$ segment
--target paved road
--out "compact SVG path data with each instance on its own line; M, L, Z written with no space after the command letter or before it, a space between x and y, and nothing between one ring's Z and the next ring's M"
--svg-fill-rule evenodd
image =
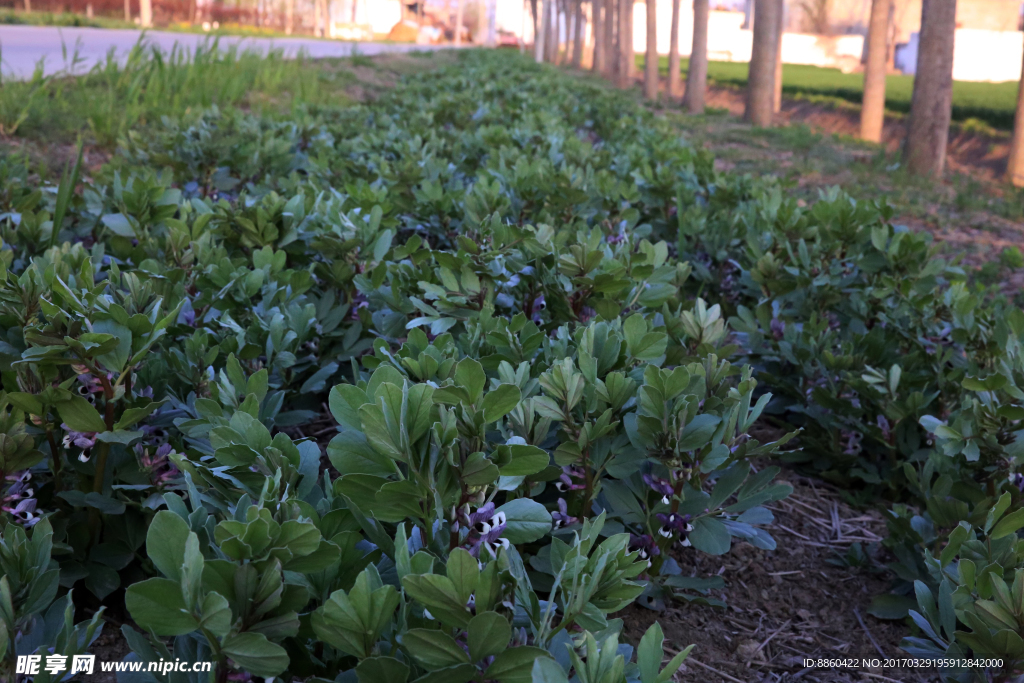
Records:
M39 61L43 60L45 72L50 74L66 70L69 66L63 53L66 45L68 61L76 50L80 61L76 68L77 73L87 70L97 62L105 60L111 48L119 56L124 56L136 43L143 32L129 29L67 28L0 25L0 69L5 77L29 78ZM283 50L287 56L294 56L301 50L315 58L352 56L354 46L360 54L371 55L389 52L404 52L424 48L413 44L377 43L353 43L303 38L270 38L223 36L220 40L221 45L239 45L245 48L265 50L272 47ZM183 47L191 48L208 40L208 35L149 31L145 35L150 42L169 52L176 42Z

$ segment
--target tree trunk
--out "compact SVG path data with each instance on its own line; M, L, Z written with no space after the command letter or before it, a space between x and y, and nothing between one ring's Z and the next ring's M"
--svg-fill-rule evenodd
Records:
M541 0L540 13L539 29L535 37L535 60L538 64L546 60L546 42L548 31L548 5L554 0Z
M454 45L457 47L461 46L462 42L462 37L463 11L464 9L463 0L456 0L456 14L454 34Z
M708 40L709 0L694 0L694 20L693 39L684 102L687 110L693 114L703 114L705 109L706 87L708 64L707 46Z
M574 0L574 35L573 56L572 63L574 67L579 68L582 66L586 27L586 21L583 9L583 0Z
M763 127L771 126L773 117L775 69L776 69L776 52L778 48L778 15L781 10L781 0L755 0L754 7L753 45L749 71L746 108L744 119L756 126Z
M620 0L619 35L619 57L620 61L618 75L618 84L620 88L627 89L632 85L635 60L632 37L632 22L633 0Z
M549 32L546 39L546 43L548 54L548 63L557 64L559 53L559 15L558 0L551 0L549 4Z
M1024 71L1019 84L1013 137L1011 144L1007 172L1007 181L1017 187L1024 187Z
M294 18L295 0L285 0L285 31L286 35L291 35L294 30Z
M645 66L645 79L644 83L645 97L649 100L656 100L658 96L659 84L659 58L657 48L657 27L656 0L646 0L646 43Z
M132 21L131 8L130 0L124 0L124 16L125 22L129 23ZM30 11L30 5L29 0L26 0L26 8Z
M633 43L633 6L636 4L636 0L626 0L626 30L625 34L626 42L626 73L630 80L632 86L637 74L637 54L636 47Z
M143 28L152 28L152 0L140 0L140 23Z
M477 19L476 34L474 42L479 45L485 45L487 38L487 11L486 0L478 0L477 7ZM423 5L424 0L419 0L419 6ZM325 2L328 0L322 0Z
M540 25L540 18L538 12L538 0L530 0L530 4L533 29L534 43L536 46Z
M619 5L622 0L605 0L606 6L606 19L605 23L606 35L606 50L605 63L608 77L614 79L617 75L620 63L619 54L619 41L620 37L619 22L620 16Z
M593 38L593 52L591 68L593 72L600 73L604 72L605 68L604 55L605 57L605 27L604 6L607 0L592 0L591 4L592 10Z
M780 10L778 14L778 29L777 38L778 42L776 52L774 82L773 111L775 114L781 112L782 100L783 70L782 51L782 42L785 24L785 4L783 1L780 6Z
M575 40L574 36L575 32L575 14L574 7L576 0L565 0L562 4L565 15L565 54L564 63L571 64L573 57L573 51Z
M681 0L672 0L672 23L670 29L670 44L668 60L668 72L667 95L670 100L678 101L681 95L681 81L679 45L679 27L681 4Z
M864 75L864 89L862 105L860 135L862 139L877 143L881 141L884 123L885 94L886 86L886 65L888 57L887 41L889 28L889 20L892 0L873 0L869 22L867 52Z
M575 27L575 6L579 0L565 0L565 63L572 63L575 59L575 31L578 31Z
M956 0L923 0L918 58L913 90L907 140L904 152L904 161L912 174L940 177L944 167L951 115L952 75L955 30Z

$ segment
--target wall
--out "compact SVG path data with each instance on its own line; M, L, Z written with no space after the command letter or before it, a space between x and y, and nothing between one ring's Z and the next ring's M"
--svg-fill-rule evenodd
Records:
M1002 31L990 31L978 29L958 29L955 34L953 76L954 80L1002 82L1020 80L1022 73L1022 61L1024 57L1024 41L1020 32ZM915 74L919 34L914 33L904 48L897 53L896 66L905 73Z
M954 79L966 81L1009 81L1020 79L1024 49L1024 34L1017 30L999 31L965 27L957 30L955 41ZM785 63L834 67L849 71L859 69L864 37L857 34L825 36L788 32L783 35L782 54ZM709 55L711 60L745 62L751 58L752 30L742 28L745 15L740 11L713 11L709 18ZM498 0L497 10L498 28L509 31L532 42L532 22L522 0ZM897 0L894 18L897 24L896 42L908 42L918 29L920 14L920 0ZM659 54L668 54L670 40L671 0L657 0L657 46ZM682 0L679 30L680 52L687 57L691 51L693 29L692 2ZM646 44L646 4L639 0L634 7L634 46L638 53L644 52ZM972 7L1007 8L1005 0L958 0L958 21L961 15L961 8L968 8L963 16L966 23L981 22L980 15L974 16ZM851 0L849 5L868 6L861 0ZM1008 12L1002 12L1000 21L1005 23ZM1013 7L1020 0L1012 0ZM996 21L991 16L985 21Z
M400 21L402 16L400 0L361 0L357 6L357 23L363 23L371 25L375 34L387 34Z

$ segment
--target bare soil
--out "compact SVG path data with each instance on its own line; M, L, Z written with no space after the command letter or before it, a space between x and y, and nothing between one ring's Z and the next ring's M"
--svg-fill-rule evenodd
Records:
M969 173L980 179L998 183L1005 172L1009 153L1010 135L999 131L980 131L954 124L951 128L947 152L947 165L950 172ZM847 106L831 105L799 99L784 98L781 110L777 115L779 125L805 124L814 130L854 138L860 134L860 108L852 104ZM711 87L708 92L708 106L727 110L731 115L742 116L745 104L743 91L737 88ZM907 131L907 116L890 116L885 119L882 147L891 154L900 150Z
M872 598L888 590L888 576L880 562L886 558L879 544L886 532L880 510L858 510L846 504L838 491L823 482L787 472L787 481L795 487L793 495L771 507L777 520L770 528L779 545L775 551L763 551L743 542L735 543L728 554L716 558L687 549L676 557L684 573L699 576L721 575L727 588L714 596L727 603L726 609L677 603L660 614L635 605L623 613L628 636L635 640L657 619L666 633L667 647L674 651L696 644L691 656L677 677L678 681L710 683L761 683L795 681L830 683L871 680L920 682L938 680L934 669L830 668L804 667L804 660L820 658L842 659L901 657L899 642L909 632L902 621L883 621L867 614ZM859 544L869 559L864 566L850 566L842 560L852 544Z
M945 177L937 180L910 177L901 166L900 149L906 126L905 117L889 117L886 122L884 144L878 145L858 140L859 111L852 107L785 98L776 128L755 129L740 120L744 106L742 90L714 87L709 89L709 113L703 116L684 116L674 104L661 104L657 110L663 115L673 117L693 144L714 153L716 170L777 177L787 195L810 204L831 187L838 187L860 201L886 201L895 211L892 223L933 235L939 253L962 264L979 281L1012 298L1024 299L1024 269L1013 264L1015 250L1024 251L1024 190L1006 185L1002 178L1008 153L1009 137L996 131L982 132L959 126L951 129Z

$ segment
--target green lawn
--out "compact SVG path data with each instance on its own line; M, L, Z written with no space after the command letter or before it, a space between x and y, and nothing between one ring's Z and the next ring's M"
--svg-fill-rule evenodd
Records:
M972 119L977 119L997 129L1012 130L1018 86L1017 82L983 83L956 81L953 86L953 120L962 122ZM800 65L785 65L783 72L783 91L791 95L830 97L859 104L862 98L863 86L863 73L846 74L837 69ZM886 106L890 111L904 113L909 111L914 77L903 75L887 76ZM709 79L714 83L728 85L747 85L748 63L711 61L709 65ZM662 73L667 74L667 57L662 57L659 62ZM685 76L688 69L688 59L683 59L681 68ZM638 63L643 64L643 56L638 54Z
M334 69L304 58L286 60L279 50L266 55L255 51L220 48L216 38L211 39L191 50L176 48L169 53L157 53L140 40L123 62L109 58L81 77L44 76L39 68L30 80L5 82L0 90L0 136L25 138L50 143L72 143L82 134L88 143L112 150L126 131L160 121L163 116L181 116L213 106L258 110L265 107L286 112L295 104L331 104L338 88L323 87L348 83L351 77L349 71Z
M29 12L7 8L0 10L0 24L18 25L72 27L115 28L137 28L134 24L120 19L102 16L98 16L91 18L79 14L68 12L57 13L49 12Z

